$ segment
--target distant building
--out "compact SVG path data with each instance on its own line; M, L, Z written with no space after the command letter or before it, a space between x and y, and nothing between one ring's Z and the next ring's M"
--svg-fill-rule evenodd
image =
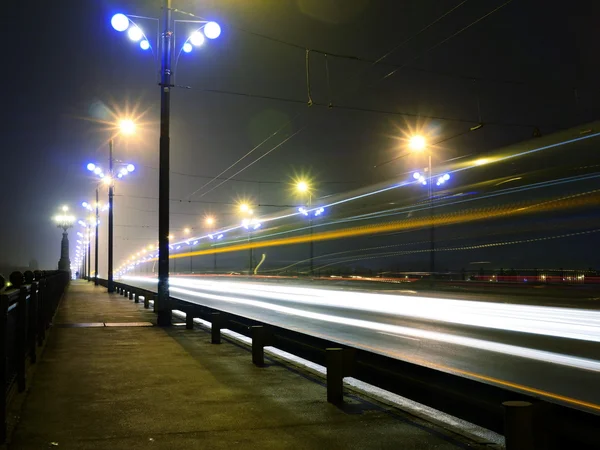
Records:
M37 260L35 259L31 259L28 266L29 270L34 271L39 269L39 265Z

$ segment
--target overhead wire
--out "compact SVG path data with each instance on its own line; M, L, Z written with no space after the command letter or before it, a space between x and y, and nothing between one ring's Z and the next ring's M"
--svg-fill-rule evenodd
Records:
M428 48L423 52L416 56L410 61L403 64L386 75L381 79L386 79L390 77L408 65L421 58L426 54L435 49L439 47L470 28L511 3L514 0L507 0L502 4L477 19L439 42Z
M302 127L291 135L275 146L258 158L235 173L230 177L208 190L201 194L200 197L201 198L213 191L228 181L235 176L262 159L290 140L306 128L307 127Z
M215 177L187 196L187 199L189 199L199 191L203 189L207 186L213 183L219 177L225 173L240 162L251 154L265 143L276 135L287 126L300 116L300 112L294 117L287 121L282 125L275 131L248 152L243 156L220 173ZM231 177L226 180L227 182Z

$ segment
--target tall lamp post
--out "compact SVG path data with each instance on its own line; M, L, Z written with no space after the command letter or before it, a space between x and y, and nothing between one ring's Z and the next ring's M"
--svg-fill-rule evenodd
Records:
M95 216L90 215L87 225L84 221L80 221L81 226L87 226L89 231L94 239L94 284L98 286L98 262L99 258L98 254L99 240L99 212L104 211L108 209L108 204L101 205L99 202L99 187L96 187L96 199L95 203L82 202L82 207L91 212L95 212ZM91 232L91 227L94 227L94 233Z
M209 231L209 237L212 241L215 238L214 234L216 221L215 221L214 217L210 216L209 216L205 218L205 224ZM213 254L213 273L216 274L217 264L217 255L216 250ZM212 247L213 245L213 250L215 250L215 245L213 242Z
M108 185L108 210L109 214L108 221L108 269L107 280L108 278L107 288L109 293L114 293L113 256L114 244L113 246L114 226L114 188L115 178L120 179L127 175L135 170L135 165L128 163L119 162L119 170L115 172L114 167L113 151L114 145L112 137L109 142L109 169L107 175L98 164L90 163L87 165L87 169L95 174L101 179L104 184ZM122 134L129 135L135 132L135 124L130 120L120 120L119 127Z
M419 152L427 151L428 161L427 173L426 175L416 172L413 174L413 178L428 188L429 207L430 215L430 278L435 279L435 237L434 214L434 205L433 190L434 178L432 164L432 153L430 148L428 147L426 138L417 134L409 139L409 148L414 151ZM450 179L450 174L440 174L435 185L440 186Z
M308 194L308 199L307 208L299 208L300 212L309 217L310 240L309 245L310 245L309 258L309 276L313 276L314 266L314 261L313 263L314 255L313 226L313 214L311 210L312 206L312 190L309 184L305 180L301 180L296 183L296 191L302 195Z
M158 326L170 326L172 318L172 306L170 301L168 281L169 275L169 203L170 181L169 177L170 165L170 93L173 86L171 79L173 74L171 69L175 45L174 32L176 22L196 23L198 27L190 34L183 44L177 58L182 52L189 53L195 47L202 45L205 37L215 39L220 35L221 29L217 23L198 20L173 21L172 15L171 0L163 0L163 31L159 47L160 52L161 78L159 83L161 95L160 130L159 147L159 182L158 271L157 322ZM139 43L141 50L147 50L153 48L142 29L131 19L145 19L157 21L159 19L134 16L129 16L119 13L112 17L111 24L116 31L123 32L127 30L128 38Z
M61 243L61 255L58 264L58 270L69 271L71 267L69 255L69 250L68 229L72 227L75 221L75 217L69 214L67 205L61 208L62 214L54 216L54 220L58 228L62 228L63 231Z
M80 275L82 279L86 279L87 277L86 271L88 256L87 242L83 233L77 231L77 235L80 239L77 240L77 246L76 248L79 252L83 246L83 253L76 253L78 261L80 258L82 263L78 264Z
M253 275L254 264L253 257L253 249L251 245L252 236L252 232L259 229L262 225L258 219L252 218L254 212L247 203L243 203L239 205L239 210L241 214L247 216L247 217L242 220L242 227L248 231L249 258L248 267L248 275L251 276Z

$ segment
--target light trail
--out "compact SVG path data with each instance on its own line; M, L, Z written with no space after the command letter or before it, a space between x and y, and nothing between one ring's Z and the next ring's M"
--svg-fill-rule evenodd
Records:
M458 335L343 316L348 310L380 314L386 317L404 317L485 328L596 342L600 342L600 312L595 311L508 304L485 303L472 301L343 291L241 282L237 283L213 281L170 278L170 291L197 298L256 308L257 316L263 310L300 318L336 324L417 339L434 341L514 356L596 372L600 372L600 360L596 360ZM331 314L311 311L302 306L314 306L331 308ZM129 282L155 282L143 277L125 277ZM358 348L362 342L354 342Z
M512 245L545 241L592 234L600 232L600 229L596 229L551 236L547 236L543 237L499 242L494 242L482 244L458 247L438 247L433 250L437 252L463 251ZM324 268L343 263L355 261L360 261L368 259L378 259L388 257L431 252L430 248L425 249L418 249L389 252L382 252L350 257L344 257L338 258L334 261L315 268L315 270L320 270ZM270 271L283 270L289 267L289 266L282 269L274 269ZM330 255L322 255L325 257Z
M600 133L594 133L560 142L504 156L496 157L490 157L488 162L484 164L485 166L512 159L518 157L527 155L573 143L580 141L589 139L600 136ZM417 183L411 180L397 183L381 188L322 205L325 209L341 204L361 199L402 187ZM469 162L467 166L451 170L444 170L444 172L451 174L453 173L482 167L478 159ZM261 222L274 221L294 216L301 215L297 212L282 214L281 216L261 218ZM225 232L241 228L240 226L234 226L220 232ZM193 239L201 239L208 238L208 235L191 238ZM184 240L175 244L185 243L187 240Z
M516 216L567 209L585 206L596 205L600 204L600 189L541 202L525 202L499 207L482 208L438 215L432 218L413 218L381 224L376 224L338 230L327 231L310 235L306 235L262 241L253 241L248 243L232 245L227 247L210 249L170 255L171 259L244 250L252 248L261 248L296 244L329 240L352 237L356 237L397 231L423 228L433 225L437 227L482 220ZM148 261L156 260L155 257Z
M447 173L454 173L489 165L519 157L528 155L555 148L600 136L600 133L592 133L563 141L539 147L523 151L518 151L509 155L497 156L490 156L483 165L479 159L468 161L463 167L444 169L443 171ZM322 205L325 209L334 206L374 195L411 184L415 183L411 181L406 181L398 183L368 192L359 194L326 204ZM265 217L260 219L262 223L275 221L299 215L299 212L288 212L278 216ZM174 245L183 245L195 240L209 239L209 234L190 238L171 244ZM243 228L240 225L217 231L214 233L225 233ZM192 256L192 253L183 255L171 255L168 257L179 257ZM153 261L157 258L142 261L138 261L134 266L142 262ZM197 252L193 255L197 255L204 254Z

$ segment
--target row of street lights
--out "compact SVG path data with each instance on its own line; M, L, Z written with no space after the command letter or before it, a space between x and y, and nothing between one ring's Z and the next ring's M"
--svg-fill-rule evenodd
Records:
M435 269L435 247L433 215L433 183L440 187L450 179L450 174L441 174L435 182L432 167L432 155L424 138L420 136L415 136L409 140L409 149L416 151L428 151L428 166L424 170L428 173L414 172L412 177L421 184L428 186L430 204L431 224L430 232L431 252L430 270L433 276ZM109 204L102 207L102 210L109 209L109 275L109 285L113 285L112 280L112 212L111 204L113 196L112 187L114 187L115 172L113 172L113 160L112 155L113 143L111 138L109 146L109 169L108 174L98 165L91 163L87 164L87 169L99 177L104 183L109 185ZM298 212L308 217L311 236L310 243L310 264L309 275L313 275L314 243L312 238L313 230L313 218L321 215L324 211L324 207L312 208L312 189L308 182L304 180L296 181L295 188L296 192L307 197L307 204L298 208ZM87 273L84 266L83 271L89 278L91 274L90 263L91 247L91 240L90 227L95 226L95 283L98 284L98 231L99 217L98 186L96 192L96 218L88 224L84 224L88 231L87 250L83 252L84 261L87 256ZM262 225L259 219L253 216L254 212L247 203L241 203L238 208L244 217L241 224L248 232L248 243L252 241L252 232L258 230ZM136 168L131 164L122 163L122 167L116 173L116 178L121 178L133 172ZM135 125L130 121L120 121L120 127L122 134L130 134L135 132ZM250 247L249 254L249 274L253 275L253 251ZM218 240L224 236L220 234L212 233L208 235L211 240ZM205 219L206 225L212 227L216 221L210 216ZM94 208L91 204L83 201L82 206L91 212ZM64 223L65 215L56 217L58 223ZM186 227L183 232L187 236L192 231ZM216 251L214 255L215 261L214 268L216 272ZM175 249L170 244L169 249ZM169 240L174 236L168 235ZM119 272L123 271L121 266Z
M308 217L311 236L313 232L313 218L321 216L326 210L322 207L313 208L312 202L313 192L313 188L307 180L298 180L293 183L293 188L295 192L305 198L305 202L303 206L298 207L298 212L303 216ZM254 210L248 202L240 202L237 207L237 211L242 217L240 227L247 231L247 237L248 243L252 242L253 233L257 231L262 227L262 223L260 219L256 217ZM140 252L129 257L118 269L118 273L122 274L141 263L146 262L156 256L147 253L147 249L143 248ZM206 216L204 224L206 227L214 230L206 236L212 242L211 246L215 247L218 241L224 237L224 234L216 232L214 227L216 222L214 216ZM187 227L183 229L183 238L182 242L192 247L196 245L201 238L194 240L188 238L192 230ZM249 252L248 274L253 276L254 270L254 257L252 248L250 245ZM314 245L311 237L310 244L310 264L309 275L313 274ZM214 265L213 270L216 274L217 268L217 253L214 251ZM181 244L175 246L170 244L169 248L175 252L181 248ZM169 241L172 242L175 236L169 234Z

